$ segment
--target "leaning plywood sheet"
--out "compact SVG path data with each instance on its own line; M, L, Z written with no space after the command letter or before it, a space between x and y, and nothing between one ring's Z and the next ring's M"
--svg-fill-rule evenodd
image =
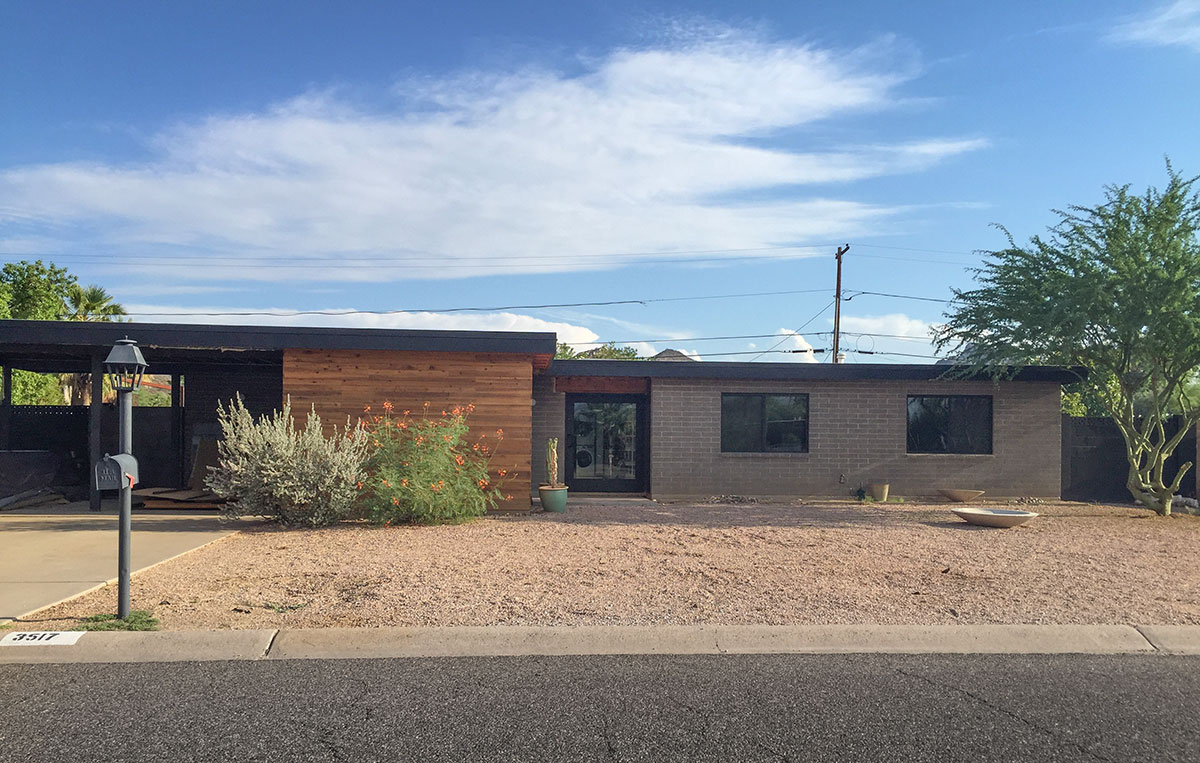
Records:
M200 440L197 446L190 477L188 481L188 487L193 490L207 490L206 482L209 472L209 467L216 467L219 462L217 440L205 438Z

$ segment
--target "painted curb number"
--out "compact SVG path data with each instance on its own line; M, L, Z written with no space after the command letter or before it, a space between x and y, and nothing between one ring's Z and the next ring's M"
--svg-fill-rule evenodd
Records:
M46 631L11 632L0 639L0 646L15 646L74 645L84 633L83 631L70 631L64 632Z

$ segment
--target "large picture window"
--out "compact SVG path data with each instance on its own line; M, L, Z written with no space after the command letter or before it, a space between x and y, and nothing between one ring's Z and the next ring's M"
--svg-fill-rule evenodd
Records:
M955 395L951 396L909 396L907 404L907 453L992 454L993 421L992 398L988 396Z
M808 452L808 394L780 395L723 393L721 403L721 451L731 453L762 452Z

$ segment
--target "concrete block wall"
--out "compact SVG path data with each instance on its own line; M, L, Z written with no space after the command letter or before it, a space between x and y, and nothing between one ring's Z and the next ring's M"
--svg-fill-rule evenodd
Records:
M862 483L890 482L893 495L932 495L941 487L985 489L989 497L1033 496L1056 499L1061 492L1061 447L1060 386L1054 383L1026 382L896 381L794 382L653 379L651 387L651 493L654 498L685 498L724 494L783 497L806 496L846 496ZM809 394L809 453L731 454L720 452L720 405L722 392L801 393ZM993 397L993 455L907 454L907 395L983 394Z
M565 465L563 461L565 448L565 394L554 392L554 378L543 375L533 377L532 446L532 488L535 493L538 485L547 481L545 462L546 443L549 438L559 438L560 473L560 480L563 480Z

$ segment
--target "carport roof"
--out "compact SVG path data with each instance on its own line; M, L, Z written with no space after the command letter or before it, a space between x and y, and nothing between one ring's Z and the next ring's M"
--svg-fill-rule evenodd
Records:
M45 372L76 372L88 370L93 355L105 353L116 340L127 336L137 341L144 352L152 373L167 373L189 364L210 363L238 363L251 364L280 363L284 349L386 350L504 353L533 355L546 363L556 350L554 333L458 331L272 326L234 326L192 324L2 320L0 324L0 365Z

